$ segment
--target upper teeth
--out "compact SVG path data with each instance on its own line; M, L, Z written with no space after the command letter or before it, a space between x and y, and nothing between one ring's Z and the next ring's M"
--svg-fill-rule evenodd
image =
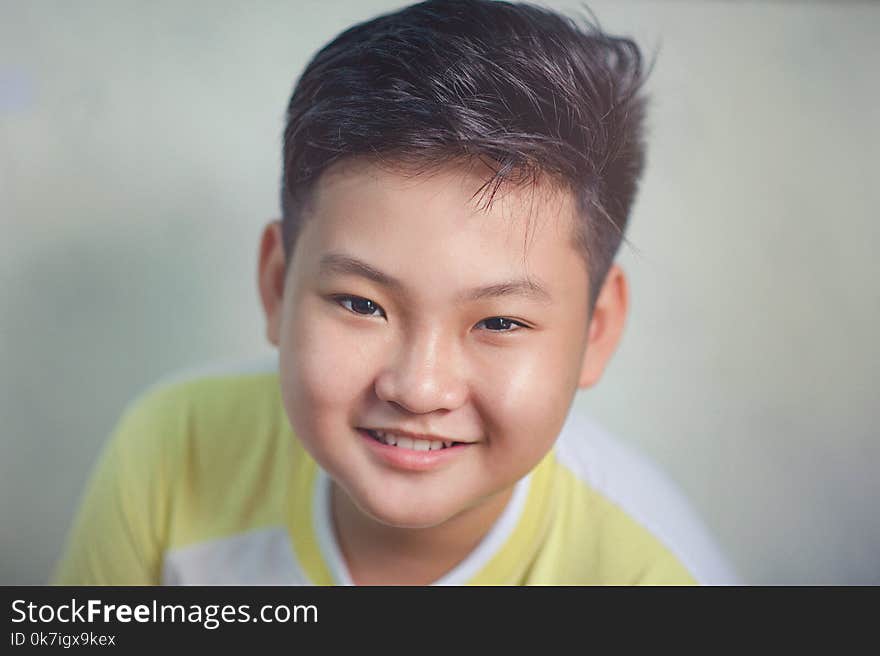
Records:
M449 447L454 443L452 441L414 439L388 432L373 430L372 429L371 433L382 442L389 445L419 451L437 450Z

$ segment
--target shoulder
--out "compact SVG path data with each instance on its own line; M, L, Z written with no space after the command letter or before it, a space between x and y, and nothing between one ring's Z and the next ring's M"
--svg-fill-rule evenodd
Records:
M141 391L125 408L119 427L129 434L145 434L139 439L169 442L181 439L216 439L243 421L248 421L251 428L256 417L273 418L279 407L279 396L277 380L277 360L273 357L263 357L244 361L214 364L170 374ZM133 436L128 441L138 441Z
M136 407L144 404L157 409L161 407L166 409L222 400L226 396L237 397L251 395L266 397L275 394L277 390L277 357L273 354L246 360L212 363L189 369L173 372L152 384L138 395L132 405Z
M171 375L149 387L129 405L112 440L124 460L135 463L161 487L168 499L168 527L167 546L174 547L198 541L208 536L234 533L275 522L294 441L281 403L277 374L277 358L265 358L208 366Z
M70 584L140 584L160 582L169 550L224 535L233 535L278 523L289 444L273 359L254 361L204 368L169 377L149 387L127 406L95 466L68 538L66 551L56 570L55 581Z
M630 525L637 525L666 552L664 556L679 563L698 583L715 584L734 584L738 582L736 575L684 495L665 473L634 447L614 437L589 417L573 408L563 428L556 446L557 460L585 490L600 497L617 511L614 515Z

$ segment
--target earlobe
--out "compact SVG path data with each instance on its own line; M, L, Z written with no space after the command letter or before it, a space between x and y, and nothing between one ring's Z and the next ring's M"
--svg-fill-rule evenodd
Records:
M599 381L621 338L628 310L628 283L624 271L617 265L612 265L607 274L593 309L589 327L588 338L578 384L579 389L593 386Z
M266 318L266 333L268 341L275 346L279 345L280 324L286 266L281 228L280 222L276 221L267 225L263 231L259 249L258 268L258 286L263 307Z

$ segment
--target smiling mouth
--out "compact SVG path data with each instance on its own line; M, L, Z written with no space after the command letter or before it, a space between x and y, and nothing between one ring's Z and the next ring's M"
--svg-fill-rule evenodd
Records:
M362 430L376 441L389 446L417 451L434 451L448 449L465 443L460 442L439 440L431 440L415 439L381 431L366 429Z

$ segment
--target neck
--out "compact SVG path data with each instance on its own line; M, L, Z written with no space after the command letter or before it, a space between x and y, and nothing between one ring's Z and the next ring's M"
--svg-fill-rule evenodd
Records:
M332 485L331 501L332 515L338 543L353 582L359 585L427 585L438 579L460 562L477 546L503 511L512 496L513 488L507 489L460 513L440 525L426 528L401 528L385 525L362 512L334 481Z

